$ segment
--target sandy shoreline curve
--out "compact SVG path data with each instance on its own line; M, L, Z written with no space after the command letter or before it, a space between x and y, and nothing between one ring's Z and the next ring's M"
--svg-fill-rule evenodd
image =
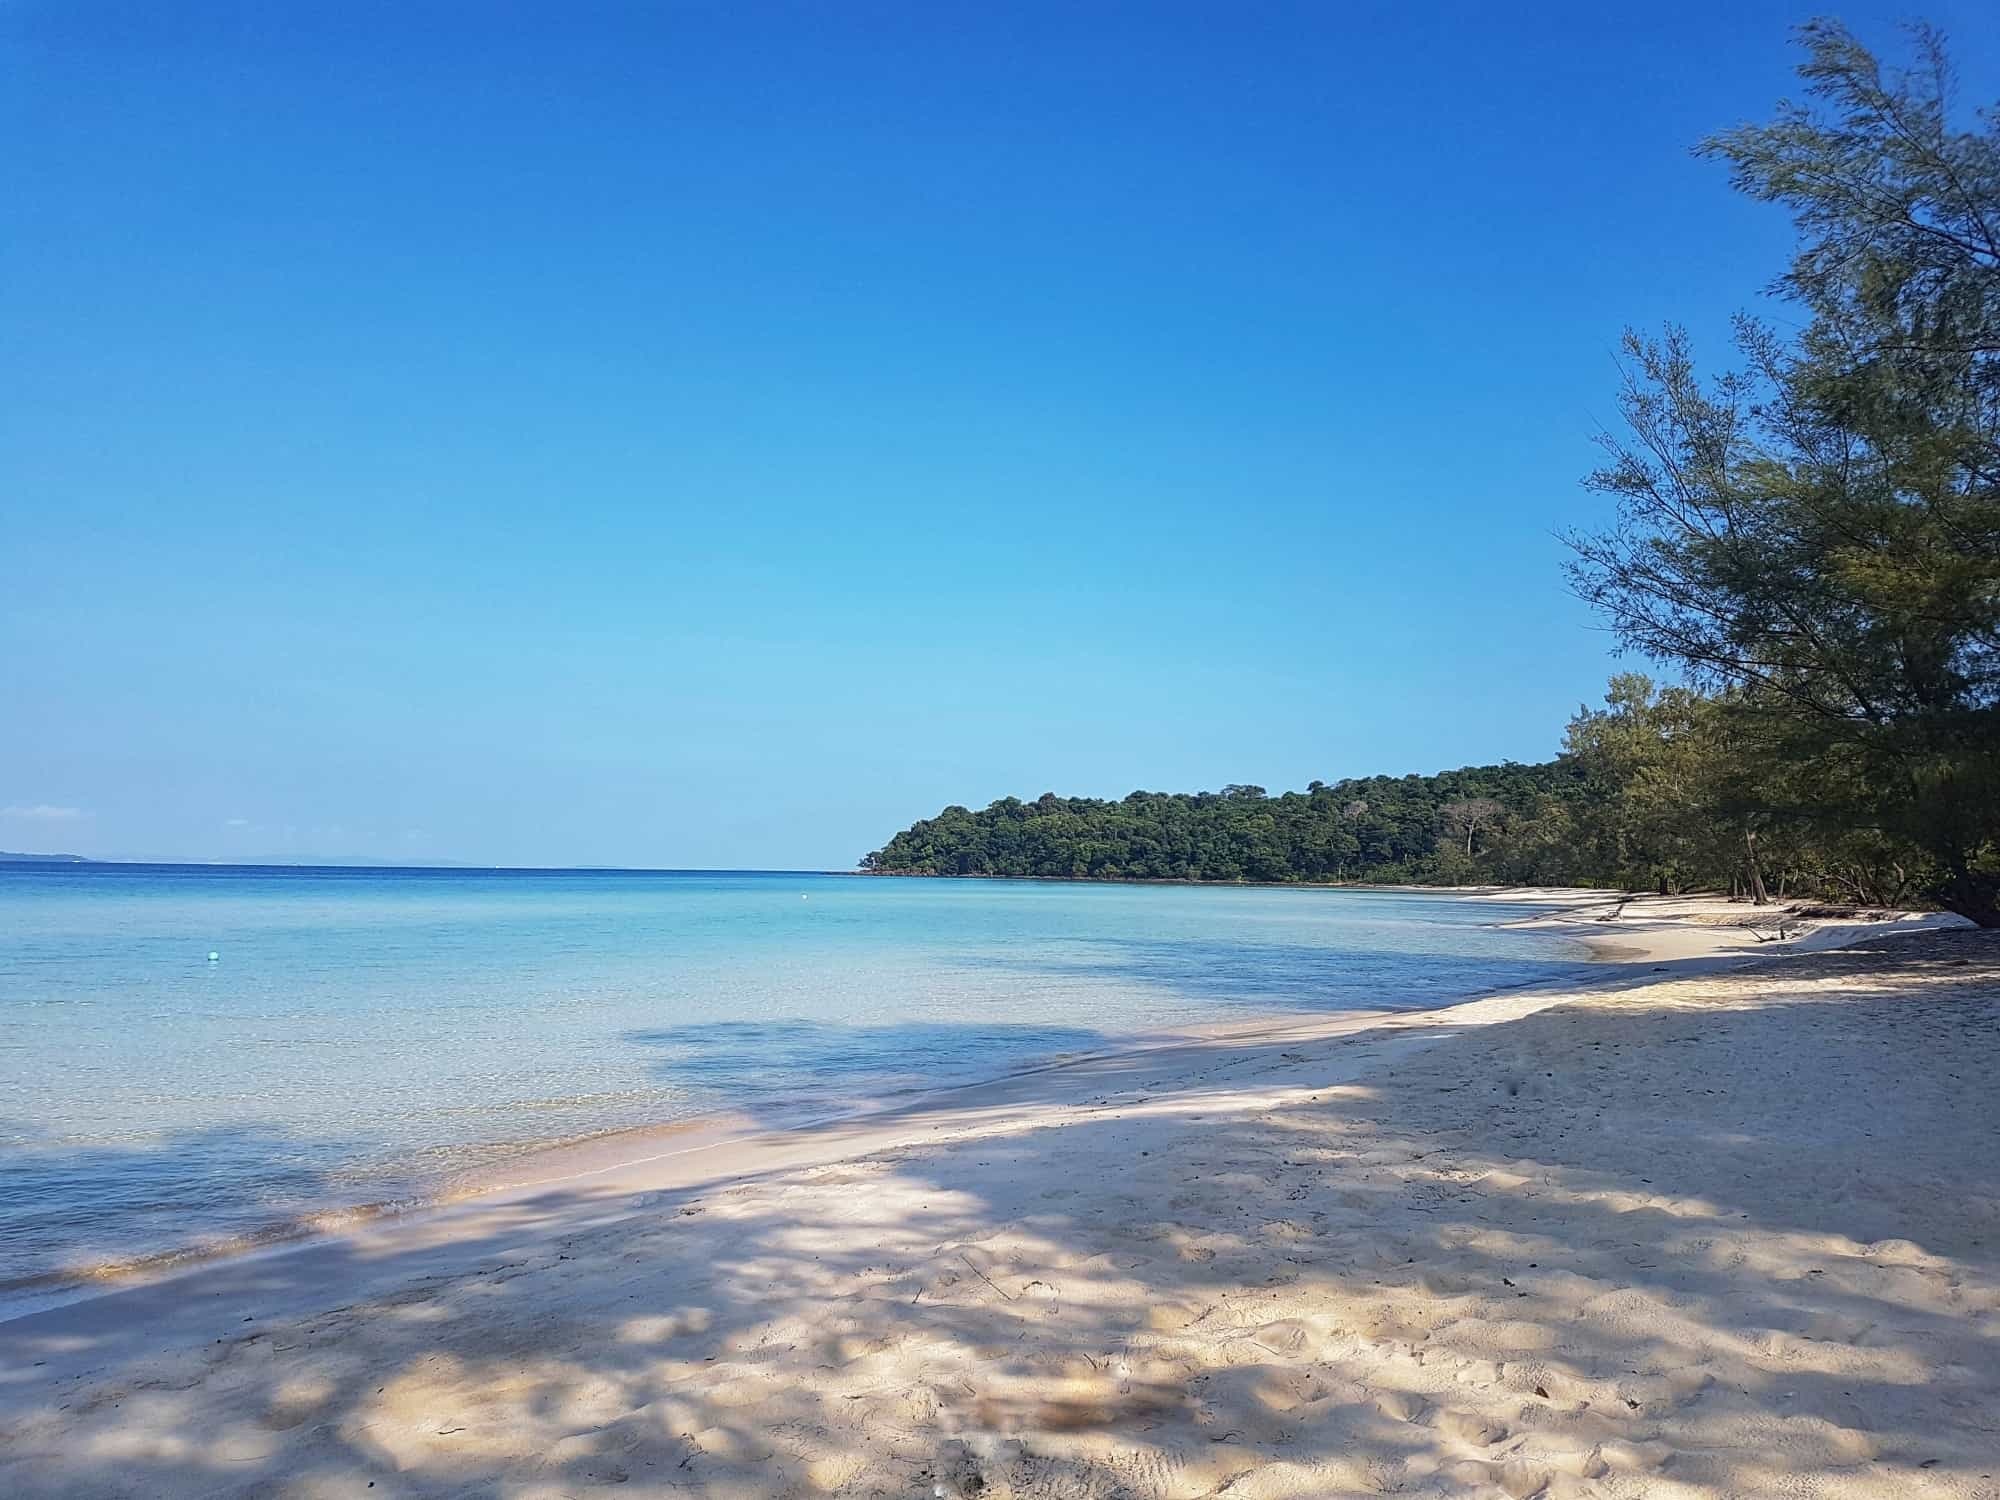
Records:
M549 1186L610 1168L634 1171L657 1159L779 1129L796 1131L909 1107L937 1091L903 1087L764 1122L727 1108L538 1141L490 1143L485 1162L444 1172L424 1182L401 1183L398 1196L333 1201L227 1232L94 1258L0 1282L0 1323L138 1284L181 1276L220 1260L290 1251L300 1245L382 1220L419 1218L470 1200ZM1129 1051L1199 1035L1255 1032L1271 1020L1249 1015L1203 1025L1198 1022L1173 1031L1108 1037L1087 1052L1050 1054L1013 1062L998 1073L947 1086L947 1090L1041 1072L1105 1050ZM1557 890L1529 893L1532 904L1585 902L1602 893ZM1488 888L1446 889L1445 894L1481 894ZM1309 895L1320 888L1291 887Z
M748 1149L760 1139L783 1139L859 1122L886 1122L974 1091L1003 1090L1026 1101L1068 1070L1139 1058L1196 1042L1233 1045L1295 1041L1371 1027L1406 1010L1348 1009L1320 1016L1290 1012L1189 1024L1169 1032L1108 1039L1105 1046L1030 1060L991 1077L850 1105L772 1125L725 1110L550 1141L444 1177L420 1198L329 1206L255 1231L44 1275L12 1290L44 1293L43 1300L0 1305L0 1325L87 1299L198 1273L216 1262L291 1253L312 1242L370 1230L393 1233L414 1221L489 1207L529 1194L578 1183L632 1188L677 1184L685 1174L671 1168L656 1182L656 1169L673 1157ZM1666 966L1707 969L1759 956L1836 946L1878 933L1957 925L1949 914L1883 910L1849 922L1787 921L1792 906L1757 908L1711 895L1665 897L1590 888L1475 886L1435 888L1389 886L1362 888L1446 895L1469 902L1544 908L1537 916L1494 922L1495 929L1533 930L1570 939L1626 982L1641 982ZM1460 1009L1476 1001L1562 992L1564 981L1538 980L1521 985L1477 991L1437 1009Z
M1636 953L1590 980L1421 1010L1313 1016L1082 1057L812 1128L680 1139L641 1160L570 1159L552 1174L437 1212L200 1270L0 1324L0 1488L20 1495L863 1494L1515 1494L1991 1494L2000 1320L2000 1132L1991 1088L2000 953L1992 937L1905 916L1868 924L1806 918L1782 940L1721 911L1549 893L1545 923Z
M435 1215L472 1201L500 1199L588 1178L643 1182L646 1169L668 1157L727 1148L753 1137L796 1134L860 1119L888 1117L973 1089L1033 1078L1114 1056L1136 1055L1199 1040L1235 1043L1321 1033L1327 1021L1378 1020L1401 1007L1378 1011L1350 1009L1300 1022L1295 1010L1185 1024L1171 1031L1105 1038L1104 1046L1029 1059L992 1076L933 1090L909 1089L770 1124L725 1109L521 1146L481 1165L447 1173L416 1195L393 1200L333 1204L247 1231L45 1273L0 1287L0 1324L117 1290L192 1274L217 1261L290 1252L315 1240ZM1575 941L1592 960L1612 965L1646 965L1661 960L1721 962L1773 938L1787 908L1761 910L1707 896L1664 898L1588 888L1362 886L1324 888L1406 892L1508 906L1544 908L1538 917L1492 922L1497 929L1536 930ZM1879 912L1856 924L1803 923L1778 947L1784 951L1835 945L1867 933L1956 921L1936 913ZM1522 985L1471 991L1454 1005L1511 992L1535 993L1561 981L1533 980ZM1268 887L1314 893L1322 887Z
M1493 925L1571 938L1606 966L1632 966L1621 978L1639 981L1639 967L1675 962L1685 971L1783 954L1819 951L1878 936L1955 928L1964 922L1946 913L1887 910L1836 917L1800 917L1798 902L1760 908L1710 895L1664 897L1581 888L1453 887L1444 892L1468 901L1547 908L1539 915ZM986 1089L1116 1059L1134 1058L1199 1041L1242 1043L1324 1035L1330 1023L1362 1021L1375 1025L1406 1010L1351 1010L1301 1019L1298 1012L1186 1025L1175 1031L1115 1039L1103 1047L1039 1058L995 1076L933 1090L906 1091L891 1101L842 1108L773 1129L727 1111L611 1131L537 1148L450 1179L449 1200L549 1186L607 1172L637 1169L671 1155L712 1148L751 1136L799 1133L835 1124L903 1114L970 1090ZM1526 995L1572 988L1572 982L1538 980L1515 986L1476 991L1440 1011L1511 993ZM1382 887L1390 889L1436 893L1437 887Z

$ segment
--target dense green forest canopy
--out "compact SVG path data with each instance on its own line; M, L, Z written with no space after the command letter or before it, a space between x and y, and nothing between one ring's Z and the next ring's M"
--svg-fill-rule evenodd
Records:
M1559 761L1538 765L1502 764L1421 776L1353 778L1271 797L1262 787L1231 785L1220 791L1188 794L1136 791L1119 801L1044 795L1030 802L1007 796L977 813L956 805L905 830L863 861L864 869L898 873L1271 882L1424 879L1490 862L1504 822L1569 789L1578 774L1573 764Z
M1925 886L1923 862L1866 831L1828 829L1809 806L1778 814L1760 806L1746 839L1740 746L1724 704L1684 688L1660 688L1641 675L1614 677L1603 708L1580 710L1568 727L1562 755L1544 764L1507 763L1419 775L1348 779L1275 795L1247 784L1193 794L1137 791L1118 801L1043 795L1030 802L1008 796L977 812L956 805L903 831L860 863L873 873L1195 881L1574 884L1668 891L1714 888L1808 894L1879 904L1910 899Z

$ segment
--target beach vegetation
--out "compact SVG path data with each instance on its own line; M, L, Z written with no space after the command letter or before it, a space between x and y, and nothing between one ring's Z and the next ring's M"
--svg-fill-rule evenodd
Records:
M1738 368L1703 380L1687 333L1626 334L1622 430L1604 437L1609 460L1589 480L1618 504L1613 528L1572 538L1574 587L1607 617L1623 645L1671 666L1712 695L1707 713L1746 839L1766 820L1811 821L1824 842L1875 849L1891 868L1923 868L1937 900L1986 926L2000 924L2000 115L1986 113L1975 130L1953 126L1951 72L1938 34L1916 28L1911 67L1889 70L1843 27L1829 21L1804 27L1806 104L1783 103L1772 120L1716 134L1700 150L1726 163L1739 190L1792 211L1799 246L1774 289L1806 315L1795 336L1749 317L1737 320Z

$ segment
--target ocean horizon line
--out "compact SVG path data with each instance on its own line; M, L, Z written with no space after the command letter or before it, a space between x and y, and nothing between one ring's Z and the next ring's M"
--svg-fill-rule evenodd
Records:
M207 869L432 872L457 875L488 873L601 873L734 876L763 875L784 876L861 874L858 870L803 867L718 867L597 864L523 864L379 860L361 857L207 859L47 854L0 851L0 866L84 866L159 869Z

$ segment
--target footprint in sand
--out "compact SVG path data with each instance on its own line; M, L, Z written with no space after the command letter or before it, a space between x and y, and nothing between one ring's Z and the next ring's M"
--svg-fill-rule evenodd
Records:
M1426 1409L1426 1404L1419 1398L1408 1392L1390 1390L1377 1393L1374 1402L1376 1410L1389 1419L1403 1423L1415 1423Z
M1508 1434L1505 1425L1466 1411L1446 1409L1438 1414L1434 1426L1446 1435L1472 1447L1487 1447L1502 1440Z

